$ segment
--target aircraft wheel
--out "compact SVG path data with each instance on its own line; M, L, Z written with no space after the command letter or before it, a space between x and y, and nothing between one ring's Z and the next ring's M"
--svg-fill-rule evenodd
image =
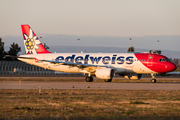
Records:
M111 82L113 80L111 79L106 79L103 81L107 82Z
M151 81L152 83L156 83L156 79L152 79Z
M92 82L93 81L93 77L91 76L89 77L88 75L85 79L86 82Z

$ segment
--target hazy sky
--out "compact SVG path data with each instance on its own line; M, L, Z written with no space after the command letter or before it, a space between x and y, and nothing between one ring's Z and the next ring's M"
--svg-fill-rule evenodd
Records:
M0 37L3 37L9 35L17 36L21 35L21 31L20 24L28 24L36 31L40 33L57 34L73 35L84 36L115 36L119 37L126 36L130 37L133 36L140 36L173 35L180 35L180 0L0 0Z
M42 36L44 38L41 41L49 46L77 46L77 38L81 39L79 42L79 46L106 46L113 47L128 48L130 44L129 38L132 37L132 45L136 48L151 50L150 49L157 50L157 40L161 40L158 44L158 49L163 50L167 50L180 51L180 0L0 0L0 36L5 44L5 46L8 46L14 42L20 44L18 45L23 46L22 34L20 24L29 24L38 36Z

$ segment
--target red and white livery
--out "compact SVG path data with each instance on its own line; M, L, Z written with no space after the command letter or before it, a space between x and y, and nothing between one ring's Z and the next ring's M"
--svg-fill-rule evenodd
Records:
M157 54L145 53L52 53L48 51L47 51L38 38L29 25L21 25L24 42L25 49L26 51L26 55L21 55L17 58L20 60L26 62L30 64L57 71L73 73L82 73L87 74L85 81L90 82L94 81L92 76L96 76L97 78L104 79L105 82L111 82L113 77L117 74L124 76L125 78L132 79L140 79L142 76L142 74L151 74L152 76L152 82L156 82L156 80L154 76L154 74L159 73L163 73L170 72L176 69L176 65L173 63L166 57L162 55Z

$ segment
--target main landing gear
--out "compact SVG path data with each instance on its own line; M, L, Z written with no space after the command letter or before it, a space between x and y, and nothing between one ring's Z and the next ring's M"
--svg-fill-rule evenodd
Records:
M153 73L151 73L152 78L151 83L156 83L156 81L155 77Z
M91 76L87 76L85 79L86 82L92 82L93 81L93 77Z

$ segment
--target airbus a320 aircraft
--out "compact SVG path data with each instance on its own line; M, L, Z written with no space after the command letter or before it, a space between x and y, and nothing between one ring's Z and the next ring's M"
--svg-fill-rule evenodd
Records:
M21 55L17 58L20 60L27 63L38 66L51 70L72 73L83 73L87 75L85 79L86 82L90 82L94 81L92 76L96 76L97 78L104 79L105 82L111 82L113 77L117 74L124 76L125 78L132 79L140 79L142 76L142 74L151 74L152 78L151 82L156 82L156 80L154 76L154 74L159 73L164 73L172 71L176 69L176 65L173 63L166 57L162 55L157 54L145 53L52 53L46 50L45 48L38 38L29 25L21 25L23 38L24 40L24 44L26 52L26 55Z

